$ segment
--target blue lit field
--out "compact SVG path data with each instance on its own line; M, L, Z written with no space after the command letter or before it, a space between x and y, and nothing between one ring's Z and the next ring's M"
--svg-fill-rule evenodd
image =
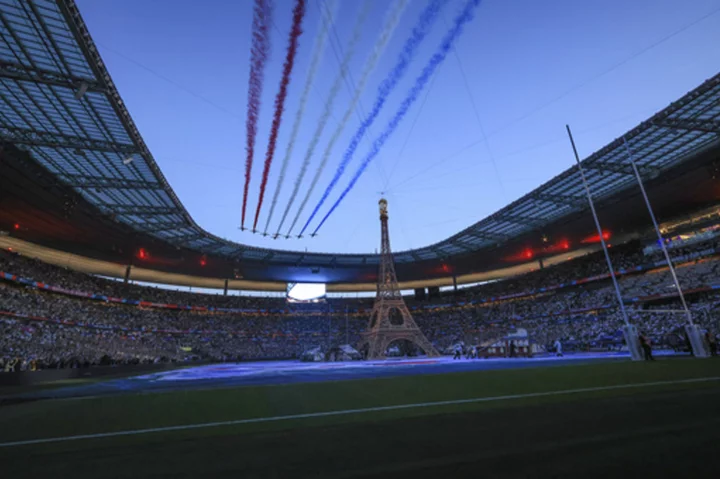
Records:
M572 354L561 357L547 355L530 358L501 358L453 360L449 357L429 358L391 359L384 361L311 362L291 361L265 361L215 364L181 368L155 373L61 388L55 388L24 395L33 398L64 398L159 391L238 387L243 386L335 381L480 371L553 367L587 363L628 361L628 353L596 353ZM658 351L656 357L673 357L672 351Z
M707 451L720 423L720 361L662 357L652 363L635 363L616 355L576 355L562 358L463 360L429 359L350 363L263 362L201 366L40 392L35 396L56 396L0 408L0 461L13 477L39 477L52 473L54 477L93 477L98 467L113 469L117 477L197 477L231 472L240 477L300 477L312 475L320 460L331 477L404 477L428 470L436 474L448 467L469 473L481 464L493 464L497 471L522 475L539 468L571 467L619 475L618 464L605 459L615 454L631 461L626 470L642 470L630 458L665 453L690 458ZM398 455L384 455L381 451L399 445ZM548 447L547 455L536 453ZM634 454L622 452L630 446Z

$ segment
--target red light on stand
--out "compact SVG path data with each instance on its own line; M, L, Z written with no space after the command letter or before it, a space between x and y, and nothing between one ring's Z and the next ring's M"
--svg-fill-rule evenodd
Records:
M586 237L582 241L581 239L581 243L586 244L596 243L600 243L600 236L597 234ZM602 239L606 241L610 239L612 234L608 231L603 231L602 234Z
M207 264L207 259L204 255L200 260L200 265L201 267L205 267Z
M149 255L148 255L147 251L143 248L140 248L137 253L137 257L142 260L143 260L147 259Z
M543 249L543 253L552 254L569 250L570 248L570 243L567 239L563 239L551 245L547 246Z
M503 258L505 261L514 262L522 262L533 258L535 253L531 248L527 248L513 255L507 256Z
M439 274L447 274L452 273L453 269L452 266L449 265L445 263L442 263L432 269L432 273Z
M19 223L15 223L13 226L15 230L19 230L20 229L20 225Z

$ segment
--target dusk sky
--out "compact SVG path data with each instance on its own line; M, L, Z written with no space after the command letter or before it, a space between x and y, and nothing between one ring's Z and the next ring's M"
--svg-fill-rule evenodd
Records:
M356 185L314 238L273 239L239 229L244 179L252 1L129 0L117 1L78 0L79 7L114 81L149 148L169 182L198 224L213 234L241 243L274 248L326 252L372 252L380 245L377 201L383 193L389 202L391 240L394 251L422 247L441 240L486 217L571 166L574 161L564 128L566 123L572 126L581 157L586 157L720 71L720 0L637 0L573 1L485 0L457 42ZM386 0L309 0L259 225L264 228L322 21L321 10L333 13L333 22L309 96L270 230L276 229L356 23L366 2L370 11L354 55L296 201L289 215L293 217L331 136L348 105L367 58L376 43L393 3ZM311 225L311 231L336 200L378 136L383 132L467 0L449 0L358 148L343 176ZM335 147L318 184L293 233L298 233L331 179L351 139L376 98L379 86L393 66L428 0L410 0L367 83L357 107ZM294 0L274 0L271 56L266 69L246 224L254 217L276 96L287 46Z

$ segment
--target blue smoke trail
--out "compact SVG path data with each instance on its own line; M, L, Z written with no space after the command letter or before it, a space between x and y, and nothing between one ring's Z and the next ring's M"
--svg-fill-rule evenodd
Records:
M391 92L405 73L422 40L426 37L439 14L442 7L446 4L448 0L430 0L429 4L422 12L418 22L413 29L411 36L407 39L395 65L386 78L380 85L376 99L372 109L360 126L350 143L333 178L320 199L300 233L301 236L326 200L344 172L365 133L375 120Z
M462 12L455 18L453 26L445 35L438 51L432 56L406 97L396 114L379 137L374 142L371 149L355 173L348 185L312 234L316 234L328 218L335 210L359 179L370 163L377 155L379 151L395 130L430 79L437 67L443 62L454 43L460 35L466 23L472 20L475 8L480 4L480 0L468 0Z
M304 178L310 165L313 154L332 112L332 106L346 76L349 65L355 53L357 43L361 38L365 21L370 11L370 2L366 1L359 15L346 51L335 79L329 91L322 114L318 122L314 133L309 143L292 191L275 235L277 237L288 216L291 208L300 190ZM355 108L355 105L369 74L367 64L365 70L357 86L353 98L348 106L345 114L336 129L330 142L332 144L335 138L339 136ZM324 169L329 153L326 149L312 183L307 190L306 195L286 235L289 238L291 232L295 226L300 215L320 175ZM373 55L385 44L382 34L373 51ZM404 4L408 0L399 0L398 4ZM393 29L396 23L390 25Z

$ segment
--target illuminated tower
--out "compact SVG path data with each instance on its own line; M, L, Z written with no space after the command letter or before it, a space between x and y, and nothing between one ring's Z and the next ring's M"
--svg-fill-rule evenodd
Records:
M436 350L420 330L411 315L403 299L399 289L390 246L388 227L387 200L381 198L379 202L381 229L381 253L376 298L369 321L368 330L363 336L360 349L367 347L367 359L380 359L385 358L387 348L395 341L406 340L418 347L428 356L440 356Z

